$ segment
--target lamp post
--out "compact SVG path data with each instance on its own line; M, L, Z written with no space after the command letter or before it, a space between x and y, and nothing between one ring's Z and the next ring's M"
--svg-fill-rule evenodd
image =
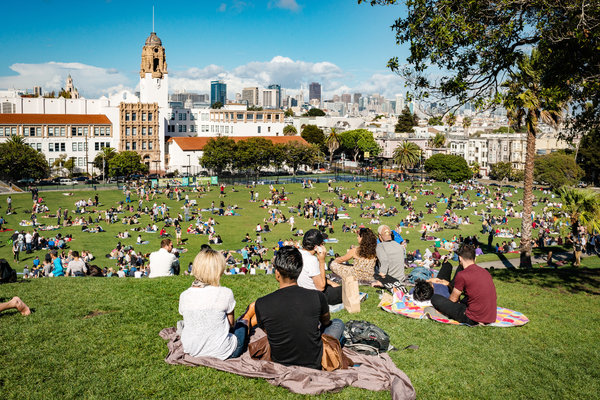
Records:
M191 174L191 169L190 156L189 154L187 155L188 159L188 178L189 178Z

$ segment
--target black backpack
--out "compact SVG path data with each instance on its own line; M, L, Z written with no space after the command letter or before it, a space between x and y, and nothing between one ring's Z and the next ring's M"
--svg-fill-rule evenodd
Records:
M17 280L17 275L15 270L10 267L10 265L6 259L0 259L0 283L9 283L16 282Z
M390 339L388 334L379 327L366 321L359 321L351 320L345 324L344 336L346 339L345 347L353 350L361 354L374 355L394 349L390 344Z

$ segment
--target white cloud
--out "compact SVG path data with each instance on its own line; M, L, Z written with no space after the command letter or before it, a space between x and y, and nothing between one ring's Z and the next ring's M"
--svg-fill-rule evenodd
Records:
M389 98L406 91L403 80L393 73L375 73L364 79L358 79L332 62L325 61L313 63L282 56L277 56L269 61L254 61L228 70L221 66L212 64L200 68L195 67L179 71L171 70L169 74L169 92L187 91L191 92L210 93L210 80L221 79L227 83L229 98L234 98L235 93L240 93L244 87L258 86L264 88L271 84L279 84L290 95L297 94L301 89L308 95L308 84L314 81L322 84L323 99L330 99L335 94L360 92L364 95L368 94L379 93ZM38 64L13 64L10 68L17 74L13 76L0 76L0 88L31 89L39 84L46 91L59 90L65 86L66 77L70 72L81 95L88 98L96 98L102 96L120 96L124 93L131 98L134 91L138 90L139 74L125 74L111 68L107 69L80 63L49 62Z
M130 80L122 73L112 68L107 69L79 63L48 62L37 64L16 63L8 67L17 74L10 76L0 76L0 88L30 89L34 86L42 86L44 91L58 91L66 86L66 78L70 73L81 96L91 98L98 97L103 94L108 94L112 91L125 89Z
M277 8L290 10L295 12L300 10L301 7L300 7L296 1L297 0L270 0L268 4L268 8Z
M225 3L221 3L217 10L220 12L225 12L227 8L227 4Z

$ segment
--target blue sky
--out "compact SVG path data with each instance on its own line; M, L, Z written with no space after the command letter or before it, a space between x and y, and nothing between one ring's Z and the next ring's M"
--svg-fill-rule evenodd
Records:
M382 93L388 96L404 91L402 81L386 69L386 62L392 56L406 57L406 47L397 46L390 26L404 11L402 6L371 7L367 4L358 5L356 0L315 1L311 0L271 0L163 1L85 0L81 1L36 0L27 2L27 10L19 2L6 2L3 6L4 16L0 37L4 46L0 63L0 88L30 88L37 84L49 90L61 87L67 74L71 73L81 93L88 98L125 88L134 90L138 84L141 49L152 28L152 6L155 6L155 30L165 45L171 91L180 90L208 92L209 80L219 78L228 82L228 97L245 86L281 83L291 93L314 80L322 82L325 95L345 92Z

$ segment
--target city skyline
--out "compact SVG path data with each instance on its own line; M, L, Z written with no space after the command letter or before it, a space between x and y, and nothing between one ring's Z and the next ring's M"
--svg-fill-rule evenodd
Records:
M155 31L165 45L171 92L184 90L209 94L211 80L225 80L228 90L227 96L231 99L245 87L278 84L289 94L295 94L303 87L307 96L308 83L315 81L322 83L323 99L346 92L381 93L390 98L405 91L401 78L386 69L385 65L390 56L405 56L402 48L395 45L390 26L404 8L393 8L399 12L391 14L389 9L359 5L353 1L336 1L327 3L305 0L289 0L246 2L234 0L198 4L184 1L175 7L161 0L153 2L142 1L126 2L117 0L80 3L47 0L33 2L30 18L38 22L24 31L22 22L8 21L0 36L6 44L4 61L0 64L0 88L30 89L41 85L45 91L59 90L70 72L82 96L92 98L126 89L136 92L140 47L152 29L152 5L155 5ZM70 23L61 26L49 25L44 22L55 18L61 17ZM216 35L211 27L226 24ZM17 9L15 4L6 4L6 10Z

